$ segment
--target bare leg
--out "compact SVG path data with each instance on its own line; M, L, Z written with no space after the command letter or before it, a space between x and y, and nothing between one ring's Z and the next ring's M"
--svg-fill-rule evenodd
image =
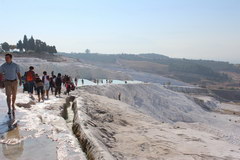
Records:
M42 97L44 101L45 95L45 91L43 89L43 92Z
M61 91L61 87L58 88L58 94L60 98Z
M44 98L47 99L48 95L48 91L46 89L44 92Z
M44 100L44 94L45 93L41 94L43 102Z
M55 96L57 96L58 91L58 87L56 87L55 90Z
M46 91L47 97L48 100L49 98L49 90Z

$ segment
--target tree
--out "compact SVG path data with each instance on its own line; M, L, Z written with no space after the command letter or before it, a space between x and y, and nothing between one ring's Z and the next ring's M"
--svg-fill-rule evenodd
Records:
M53 53L57 53L56 47L54 45L53 48Z
M86 54L89 54L90 52L89 48L88 50L87 48L85 51Z
M51 53L57 53L56 47L54 46L48 46L48 52Z
M25 50L25 51L29 50L29 45L28 40L26 35L24 35L23 43L23 47Z
M32 37L28 40L29 50L35 50L35 42L33 38L33 36L30 36Z
M23 42L20 40L18 42L16 46L21 51L25 50L25 52L30 50L34 51L38 53L43 52L53 53L57 53L56 47L54 46L50 46L48 45L44 42L38 39L34 40L33 36L32 35L30 39L28 39L26 35L24 35Z
M35 51L38 52L46 52L53 53L57 53L56 47L55 46L51 46L47 45L44 41L43 43L42 41L37 39L35 45Z
M41 51L47 51L47 46L45 42L41 42L41 48L40 46Z
M16 45L9 45L9 47L12 51L13 50L17 48Z
M38 40L36 40L35 50L36 52L40 52L41 50L41 40L36 39Z
M10 47L10 46L7 42L3 42L5 43L2 43L2 49L5 51L9 51Z
M22 52L23 50L23 44L21 40L19 40L17 44L17 49L21 50L19 51Z

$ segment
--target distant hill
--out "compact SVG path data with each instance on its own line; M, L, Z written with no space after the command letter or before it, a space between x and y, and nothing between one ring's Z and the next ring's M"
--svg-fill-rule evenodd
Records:
M197 60L185 59L171 58L163 55L151 53L135 54L103 54L93 53L89 54L83 53L78 54L58 53L61 55L65 56L79 59L79 60L95 64L112 65L120 65L134 70L139 71L150 73L158 74L181 80L185 82L192 83L196 82L209 81L222 82L231 81L231 77L223 72L227 72L240 73L240 68L235 65L231 64L228 62L217 61L207 60Z
M168 59L170 58L164 55L157 54L153 53L147 53L149 54L144 53L143 54L139 54L139 56L153 60L160 59Z
M141 54L137 55L131 54L105 54L93 53L89 54L83 53L64 53L60 52L59 55L61 55L74 58L78 58L78 59L92 62L101 63L116 63L118 59L132 60L137 61L153 61L153 62L157 60L165 59L169 59L169 57L163 55L151 53L152 54Z

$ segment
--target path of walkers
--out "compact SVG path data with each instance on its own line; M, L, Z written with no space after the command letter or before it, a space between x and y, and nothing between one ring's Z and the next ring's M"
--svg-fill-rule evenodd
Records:
M7 114L7 108L4 94L0 89L0 129L2 133L0 135L0 160L16 159L21 160L32 159L36 160L51 159L51 160L58 159L81 159L86 160L85 156L80 147L76 139L68 128L64 119L60 117L61 105L65 100L64 98L57 98L51 95L49 100L47 100L43 103L38 103L31 105L31 108L24 108L16 107L16 119L19 121L16 127L10 129L8 125L9 118ZM27 94L22 93L18 93L17 98L17 103L26 104L31 101Z

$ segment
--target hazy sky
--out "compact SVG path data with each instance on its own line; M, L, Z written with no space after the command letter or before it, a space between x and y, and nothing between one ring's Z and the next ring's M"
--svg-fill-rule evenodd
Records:
M18 40L22 39L24 34L46 42L50 45L55 45L58 51L71 52L84 52L88 47L92 52L105 53L158 53L173 57L183 58L206 59L222 60L240 63L240 0L0 0L0 13L1 17L0 26L0 43L6 41L11 44L15 44Z

